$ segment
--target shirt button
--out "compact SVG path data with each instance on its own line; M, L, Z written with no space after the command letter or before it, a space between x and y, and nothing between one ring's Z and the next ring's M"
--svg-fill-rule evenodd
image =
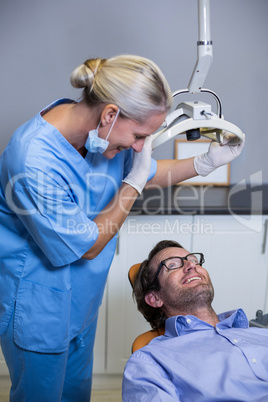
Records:
M188 318L186 321L189 325L191 323L191 319Z
M252 363L256 363L258 361L254 358L250 359L252 360Z
M238 340L236 339L233 340L234 343L238 343Z

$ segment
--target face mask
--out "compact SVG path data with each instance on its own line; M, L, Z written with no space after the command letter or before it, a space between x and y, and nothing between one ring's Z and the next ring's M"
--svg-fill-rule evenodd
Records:
M109 144L108 138L111 132L117 118L120 111L120 109L118 109L117 113L114 120L113 121L107 136L105 140L99 137L98 134L99 136L98 130L100 126L100 122L97 128L89 131L87 141L86 139L85 147L89 152L94 153L100 152L101 154L105 152Z

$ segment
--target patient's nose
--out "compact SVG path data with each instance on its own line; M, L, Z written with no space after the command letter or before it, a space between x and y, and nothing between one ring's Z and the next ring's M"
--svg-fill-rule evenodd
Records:
M196 268L196 264L193 261L189 260L184 260L184 263L183 270L186 272L192 269Z

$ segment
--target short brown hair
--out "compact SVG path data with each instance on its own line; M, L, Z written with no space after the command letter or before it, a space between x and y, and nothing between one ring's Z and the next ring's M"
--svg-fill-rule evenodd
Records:
M150 324L153 329L164 328L167 317L162 308L156 308L152 307L146 303L145 298L146 294L152 291L160 291L160 285L158 277L155 282L153 281L154 277L154 273L150 267L151 261L156 254L160 251L166 248L172 247L183 248L178 242L170 240L163 240L156 244L149 254L147 259L141 263L139 270L134 280L133 289L133 296L137 303L138 310L142 313L145 318Z

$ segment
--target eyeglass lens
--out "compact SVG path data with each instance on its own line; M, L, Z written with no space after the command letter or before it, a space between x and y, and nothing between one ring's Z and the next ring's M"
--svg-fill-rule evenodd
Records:
M196 254L190 254L185 257L171 257L163 261L163 265L165 265L170 270L179 268L183 267L184 263L184 260L190 261L197 265L201 263L202 255Z

